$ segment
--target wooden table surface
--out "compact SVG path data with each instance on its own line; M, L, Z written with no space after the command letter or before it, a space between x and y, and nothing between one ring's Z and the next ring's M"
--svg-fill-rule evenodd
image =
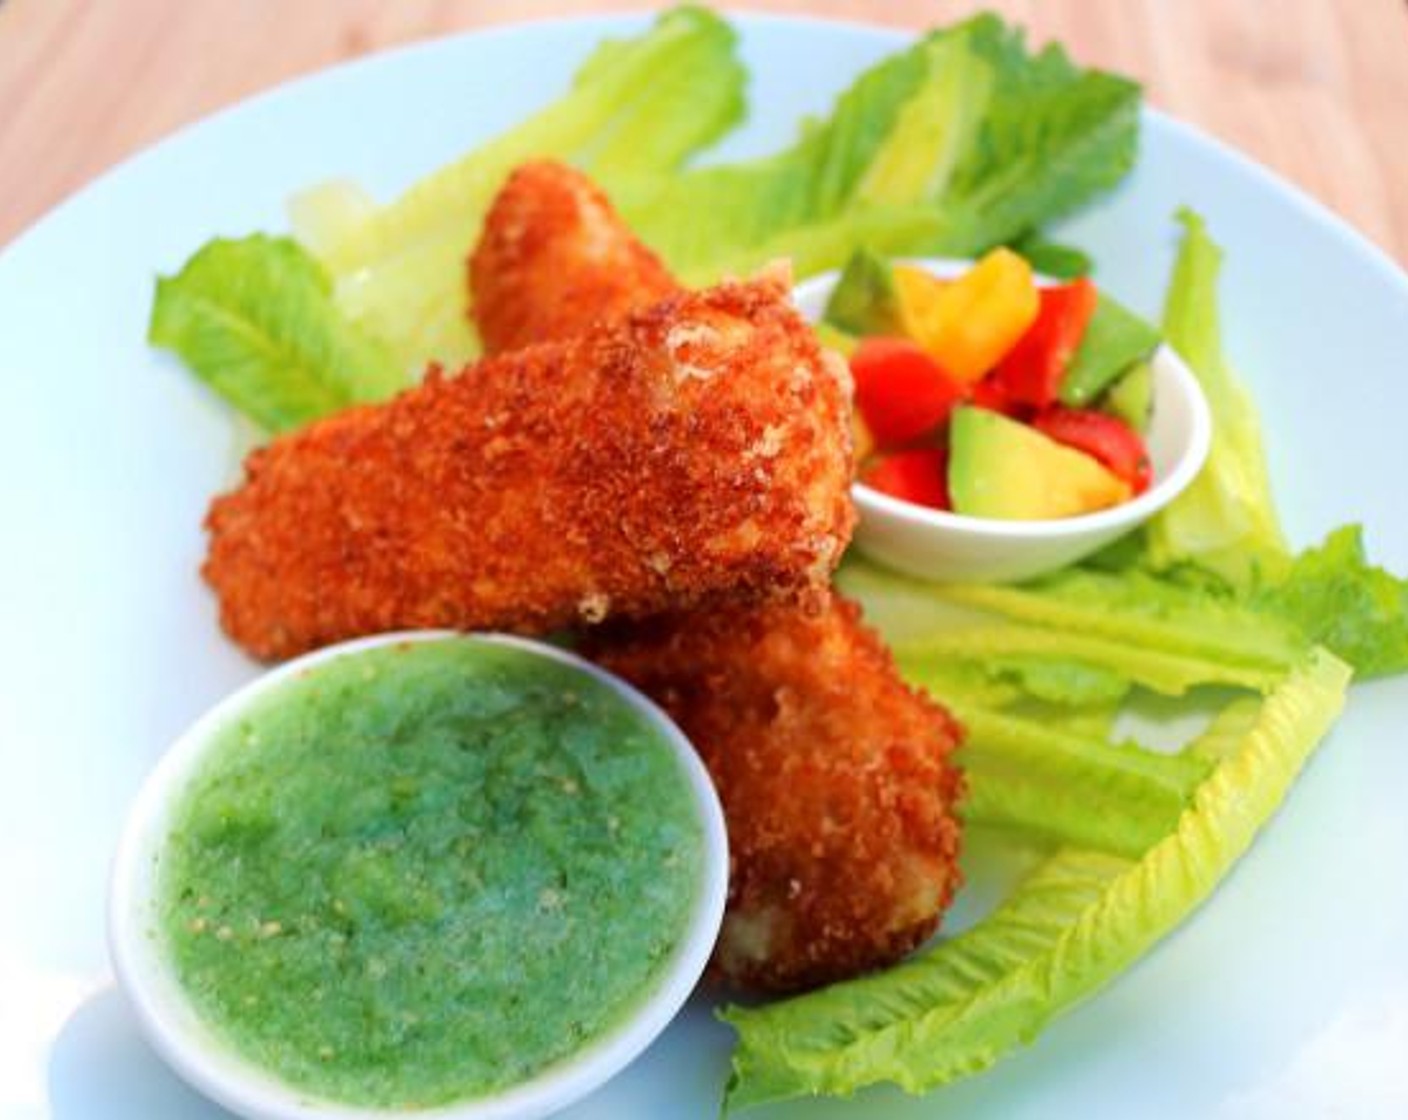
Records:
M1144 82L1150 102L1217 135L1279 172L1340 213L1403 264L1408 264L1408 8L1402 0L999 0L984 5L946 0L749 0L738 7L862 20L918 30L988 5L1027 25L1035 41L1060 38L1080 61L1124 72ZM519 19L661 6L629 0L394 0L0 0L0 245L104 168L195 118L281 80L394 44Z

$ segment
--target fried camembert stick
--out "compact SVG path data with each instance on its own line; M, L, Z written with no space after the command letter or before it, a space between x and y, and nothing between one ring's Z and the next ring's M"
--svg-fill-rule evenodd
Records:
M789 305L786 279L774 276L677 296L571 339L487 359L451 377L436 375L384 405L353 408L272 443L248 457L244 485L214 502L206 519L211 541L203 573L220 598L222 623L233 638L259 658L280 658L353 636L411 627L449 627L538 633L616 615L639 616L717 601L819 593L849 540L854 515L849 496L848 376Z
M933 933L958 884L959 825L952 813L962 778L948 760L962 732L942 708L904 684L879 636L860 622L858 607L835 594L815 613L790 605L691 612L588 635L587 655L647 693L675 719L700 752L725 808L732 862L727 909L712 963L715 974L742 988L784 992L813 987L894 963Z
M604 195L588 178L556 162L540 161L523 164L513 172L492 204L468 269L475 321L487 353L515 350L538 342L569 337L602 320L616 319L678 291L679 286L658 258L627 229Z
M587 633L585 653L642 688L668 711L695 744L719 789L730 836L731 872L727 912L712 963L713 975L737 987L778 992L801 990L894 963L933 932L957 885L958 823L952 812L962 781L948 760L960 730L943 709L904 684L879 636L862 624L857 606L833 591L809 604L733 605L669 613L641 623L613 624ZM671 279L583 176L559 164L534 163L513 174L492 209L470 272L481 335L492 346L525 337L570 337L655 297Z

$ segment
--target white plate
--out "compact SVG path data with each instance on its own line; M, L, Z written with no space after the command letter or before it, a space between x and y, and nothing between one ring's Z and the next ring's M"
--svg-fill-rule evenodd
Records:
M198 579L205 503L228 476L234 433L227 412L181 369L143 344L153 280L212 235L281 228L289 191L332 175L352 175L384 197L561 91L578 61L603 34L638 29L639 18L536 25L427 44L361 61L269 93L190 128L115 170L66 202L0 255L0 621L0 1115L147 1120L220 1114L186 1088L140 1042L130 1013L113 989L103 944L104 880L122 816L155 757L195 715L256 671L219 633L211 600ZM1349 710L1265 836L1207 907L1127 975L988 1075L918 1100L885 1089L856 1099L757 1111L756 1116L1305 1116L1334 1101L1344 1116L1408 1115L1408 749L1403 740L1408 678L1356 687ZM1404 483L1408 470L1408 279L1380 253L1314 203L1190 129L1149 113L1138 170L1114 196L1060 231L1095 254L1100 279L1141 311L1156 312L1175 242L1170 213L1182 202L1198 207L1229 252L1224 284L1228 349L1260 403L1287 530L1301 543L1346 520L1365 521L1374 554L1396 570L1408 570ZM725 151L753 154L785 142L803 112L822 111L855 71L903 43L897 34L812 22L740 17L754 117ZM731 1038L699 1002L632 1070L570 1116L714 1116Z

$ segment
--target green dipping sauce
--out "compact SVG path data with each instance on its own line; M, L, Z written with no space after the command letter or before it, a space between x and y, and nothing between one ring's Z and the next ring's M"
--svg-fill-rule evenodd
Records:
M210 1028L245 1058L312 1096L367 1107L429 1107L495 1093L544 1071L617 1026L652 992L686 930L704 876L704 827L683 768L660 731L616 693L579 670L514 647L464 640L438 640L377 647L328 661L271 688L222 729L177 805L157 869L157 929L184 990Z

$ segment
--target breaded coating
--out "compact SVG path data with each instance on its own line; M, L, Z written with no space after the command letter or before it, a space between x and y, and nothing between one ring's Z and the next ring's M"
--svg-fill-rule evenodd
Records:
M541 633L577 623L743 599L820 593L849 539L854 516L850 499L849 378L788 303L786 282L775 276L676 297L573 339L490 358L452 377L436 376L383 405L354 408L281 438L248 457L244 485L214 502L207 519L211 542L203 573L220 598L222 622L231 637L259 658L281 658L350 637L412 627L447 627Z
M893 963L933 932L956 887L959 827L952 811L961 780L946 760L960 732L943 710L904 684L878 635L861 624L857 607L831 592L817 604L728 605L591 631L585 653L633 681L675 717L699 750L721 793L733 856L728 909L712 964L713 975L738 987L779 992L811 987ZM559 165L533 164L515 174L492 209L471 270L482 335L490 345L516 339L522 323L538 338L569 336L654 298L671 280L582 175Z
M597 322L616 319L674 293L679 287L657 257L627 229L604 195L586 176L558 162L541 161L524 164L514 171L492 204L468 267L473 313L486 353L496 353L578 334Z
M947 761L962 732L944 709L904 684L879 636L861 623L856 605L834 595L815 613L784 605L699 612L620 627L589 636L588 654L650 695L674 718L698 749L718 789L726 815L732 857L727 913L712 964L715 974L743 988L775 992L796 991L845 978L897 961L933 933L958 884L959 825L953 814L962 778Z

